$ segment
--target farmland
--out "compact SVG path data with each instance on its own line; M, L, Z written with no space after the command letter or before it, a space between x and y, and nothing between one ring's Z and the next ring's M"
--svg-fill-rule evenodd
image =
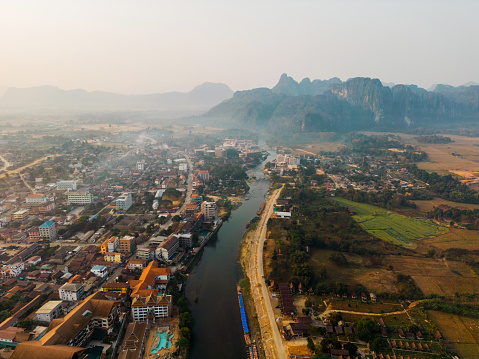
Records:
M430 220L422 218L411 218L370 205L351 201L342 198L337 197L332 198L339 203L348 207L356 213L353 217L363 228L371 234L381 239L403 247L413 249L417 247L413 241L418 239L435 236L442 234L447 232L447 228L439 226Z
M425 295L434 294L453 296L456 292L477 292L479 285L479 280L469 266L462 262L427 258L400 256L387 256L386 259L392 266L395 273L409 275L413 278L415 282Z

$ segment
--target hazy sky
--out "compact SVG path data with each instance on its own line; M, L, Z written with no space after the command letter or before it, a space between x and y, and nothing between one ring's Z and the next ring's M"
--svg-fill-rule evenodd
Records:
M131 94L189 90L205 81L226 83L234 90L274 86L283 72L299 80L303 78L324 79L336 76L342 79L359 76L376 77L386 82L414 83L427 88L436 83L462 84L468 81L479 81L479 1L402 0L352 1L343 0L329 1L273 0L238 1L132 0L0 0L0 86L28 87L49 84L66 89L83 88L87 90L100 90Z

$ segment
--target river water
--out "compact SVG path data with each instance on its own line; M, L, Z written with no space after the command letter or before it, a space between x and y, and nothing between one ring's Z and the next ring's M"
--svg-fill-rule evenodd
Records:
M250 178L254 176L258 179L250 184L249 199L245 201L237 210L233 211L230 218L204 248L203 254L200 262L188 278L186 288L186 295L192 304L192 311L195 322L191 352L191 358L196 359L230 358L237 359L247 359L247 353L243 333L237 295L237 282L243 278L243 272L241 266L238 262L239 256L239 247L248 222L255 216L270 186L270 180L263 175L264 163L275 159L277 154L272 150L266 161L247 172ZM193 303L196 296L200 297L198 303Z

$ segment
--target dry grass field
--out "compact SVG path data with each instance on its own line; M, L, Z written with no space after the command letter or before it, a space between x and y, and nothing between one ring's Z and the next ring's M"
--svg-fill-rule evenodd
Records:
M479 209L479 205L475 204L459 203L446 200L440 198L436 198L432 200L417 200L413 201L416 205L420 211L425 212L431 211L436 207L442 206L443 207L447 206L448 207L469 210Z
M425 295L432 294L447 295L451 296L458 292L477 292L479 288L479 279L468 265L463 262L424 258L401 256L388 256L385 260L393 266L394 272L411 276Z
M424 245L432 246L440 250L446 250L452 248L458 248L470 250L479 250L479 231L469 230L465 229L451 228L448 233L432 238L428 238L421 241Z
M418 163L418 167L429 171L435 171L439 173L446 173L456 171L479 172L479 139L475 138L455 135L443 135L451 138L454 142L446 144L428 144L418 143L416 139L417 135L398 133L404 143L419 147L429 155L429 162L422 162ZM361 132L367 135L383 135L386 133L376 132ZM453 153L460 155L458 156L452 156Z
M458 355L462 358L475 359L479 358L479 319L468 318L446 313L435 311L427 311L429 318L433 320L444 337L446 339L456 348Z
M347 253L342 253L348 261L349 265L337 265L331 262L329 258L333 252L329 250L315 250L312 255L310 262L311 267L315 270L322 268L326 269L328 280L345 283L350 285L361 284L369 291L378 293L383 292L397 292L396 281L394 274L390 271L383 269L371 268L367 268L364 259L358 255Z

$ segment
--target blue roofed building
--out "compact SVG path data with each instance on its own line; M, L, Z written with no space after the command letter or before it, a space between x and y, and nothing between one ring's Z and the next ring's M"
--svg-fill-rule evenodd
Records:
M39 226L39 231L40 239L51 241L53 241L57 239L57 233L56 226L54 222L46 221L48 222L46 222Z

